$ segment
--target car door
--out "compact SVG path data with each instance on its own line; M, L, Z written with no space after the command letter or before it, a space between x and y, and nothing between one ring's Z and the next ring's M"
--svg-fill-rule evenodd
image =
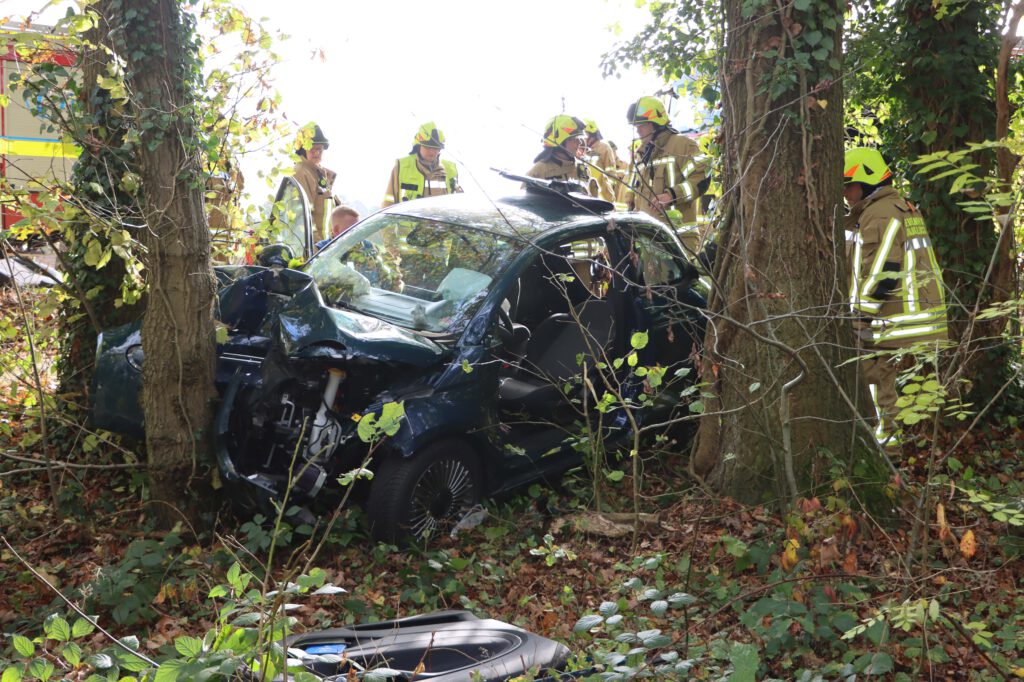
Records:
M288 246L294 257L306 261L314 254L314 247L312 233L312 220L309 200L299 183L292 177L284 177L280 184L274 202L271 217L276 242Z
M647 332L647 346L639 353L642 364L672 367L688 362L703 338L705 299L690 286L696 277L696 271L683 254L676 239L664 231L645 225L621 226L612 242L617 264L616 271L624 280L624 287L635 315L633 332Z
M581 401L584 392L579 381L585 365L593 382L595 365L604 362L606 369L622 351L628 315L619 287L609 276L605 234L582 234L540 247L519 271L514 285L509 287L504 298L509 320L516 328L505 335L513 340L507 349L494 342L495 362L503 368L498 378L498 416L494 430L502 453L503 487L514 487L517 483L557 473L580 462L579 448L584 412L593 418L595 397L588 395L586 409ZM530 330L526 341L518 340L520 326Z

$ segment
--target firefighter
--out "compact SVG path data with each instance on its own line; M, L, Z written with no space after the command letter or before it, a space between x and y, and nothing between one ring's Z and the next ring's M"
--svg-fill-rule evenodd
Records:
M431 121L420 126L413 140L413 146L408 156L397 159L390 176L382 207L386 207L402 201L407 201L423 197L443 195L463 191L459 185L456 165L450 161L440 159L440 155L445 146L445 137L441 130Z
M896 381L899 370L891 351L907 348L921 341L944 342L948 341L947 314L942 274L921 214L892 187L892 175L881 154L872 148L853 148L844 154L844 196L850 208L845 222L850 273L850 303L862 357L861 364L863 374L870 388L878 419L876 435L882 443L889 442L895 430L894 415L898 413Z
M615 201L617 187L621 181L621 172L619 168L619 161L615 150L611 144L605 140L596 122L592 119L584 119L584 129L586 134L585 143L589 151L589 162L592 168L596 169L595 175L599 189L599 196L608 201Z
M709 184L705 169L705 161L696 142L671 128L664 104L655 97L644 96L628 107L627 119L635 128L640 147L635 154L631 173L632 193L629 199L629 209L644 212L665 222L675 228L684 245L692 256L704 239L699 230L697 214L699 199Z
M329 233L326 222L334 204L333 187L337 174L321 165L323 153L329 146L329 141L318 124L310 123L303 127L295 153L301 158L294 168L293 176L305 192L310 204L313 223L313 232L314 242L325 239Z
M585 124L579 118L562 114L554 117L548 122L542 139L543 149L534 160L534 164L526 174L529 177L576 182L584 186L589 193L596 196L596 183L592 184L590 175L586 167L579 159L582 149L582 139L585 134Z

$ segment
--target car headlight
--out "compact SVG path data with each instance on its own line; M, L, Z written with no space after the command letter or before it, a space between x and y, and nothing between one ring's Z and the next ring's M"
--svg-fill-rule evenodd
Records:
M143 355L143 351L141 343L128 347L125 353L127 361L131 367L140 372L142 371Z

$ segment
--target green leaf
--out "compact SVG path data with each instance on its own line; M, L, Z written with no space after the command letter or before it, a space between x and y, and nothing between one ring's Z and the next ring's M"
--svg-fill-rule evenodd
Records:
M55 668L53 664L43 659L35 659L28 667L27 671L29 676L38 678L44 682L54 675Z
M609 617L615 615L618 611L619 607L617 602L609 601L605 601L600 605L599 610L600 614L605 617Z
M94 624L87 619L78 617L72 627L72 637L76 639L91 634L95 629Z
M605 472L606 478L611 481L616 482L623 480L625 473L621 470L613 470Z
M74 642L68 642L61 653L63 657L72 667L77 666L81 662L82 652L81 648Z
M240 564L236 562L227 570L226 578L229 584L234 588L238 590L243 589L239 578L241 570Z
M869 675L883 675L893 671L893 660L890 655L884 652L878 652L872 656L869 664L864 670L864 674Z
M175 650L185 657L194 658L202 654L203 644L202 640L194 637L186 636L175 639Z
M173 659L162 662L155 675L154 682L177 682L180 670L185 666L185 662L178 660Z
M98 239L91 239L87 245L83 258L86 265L90 267L96 267L103 253L103 248Z
M646 347L649 341L648 334L645 332L637 332L632 334L630 342L632 348L636 350L640 350Z
M669 595L667 598L668 604L674 608L678 608L696 603L697 599L695 596L685 593L680 592Z
M34 655L35 647L31 640L23 636L15 634L13 637L13 645L18 654L24 657L30 657Z
M3 672L2 676L0 676L0 682L21 682L22 678L22 672L20 668L12 665L6 668Z
M48 638L63 642L71 640L71 628L67 621L58 615L53 615L46 620L44 624L44 630Z
M729 660L733 667L733 672L727 677L728 682L756 682L756 676L760 663L760 659L757 648L750 644L738 643L733 645L729 653Z
M653 614L657 616L664 616L668 609L669 603L665 600L655 600L650 605L650 609Z
M573 631L574 633L585 632L602 623L605 619L600 615L593 614L581 617L574 626Z

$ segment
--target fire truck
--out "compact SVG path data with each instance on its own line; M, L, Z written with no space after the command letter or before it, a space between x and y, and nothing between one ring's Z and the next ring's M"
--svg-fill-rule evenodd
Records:
M29 199L34 199L42 192L51 191L55 181L67 180L80 149L74 145L61 139L58 132L50 131L41 102L25 102L22 89L12 91L10 85L11 76L25 72L29 67L29 63L44 60L67 67L74 66L75 60L73 53L58 47L33 50L30 55L17 48L19 36L29 32L44 38L53 45L59 45L59 37L51 34L47 27L7 24L0 27L0 105L6 103L0 110L0 190L6 195L2 205L2 229L7 230L22 218L17 202L10 198L10 192L29 191Z

